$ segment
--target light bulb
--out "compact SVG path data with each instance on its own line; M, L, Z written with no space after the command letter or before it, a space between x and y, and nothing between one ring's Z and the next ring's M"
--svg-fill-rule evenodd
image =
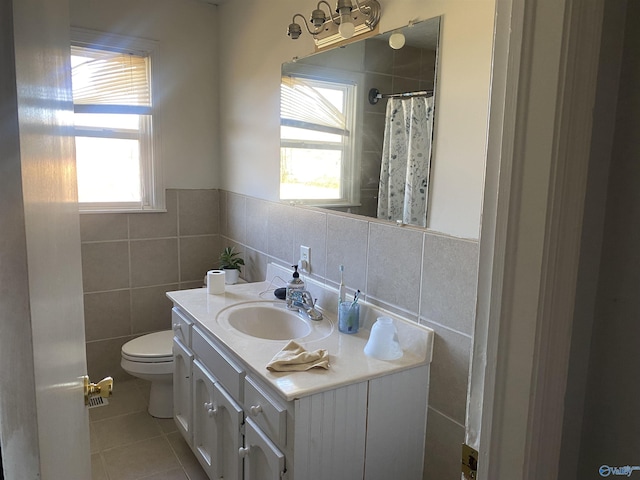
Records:
M405 44L405 37L402 33L396 32L391 35L389 39L389 43L390 47L397 50L402 48Z
M351 20L351 18L349 14L345 15L341 15L340 25L339 26L338 31L341 37L345 39L351 38L355 33L355 26Z

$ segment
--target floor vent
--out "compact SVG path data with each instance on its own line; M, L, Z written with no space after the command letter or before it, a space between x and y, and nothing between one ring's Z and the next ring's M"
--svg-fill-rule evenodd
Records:
M107 399L103 397L99 396L97 396L89 398L89 409L108 405L109 403Z

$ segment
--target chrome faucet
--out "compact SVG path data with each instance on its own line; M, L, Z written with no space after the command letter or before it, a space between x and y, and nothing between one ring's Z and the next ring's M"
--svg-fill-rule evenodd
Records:
M323 319L322 313L317 310L315 306L315 302L310 292L306 290L292 292L291 297L291 303L287 303L287 308L294 310L297 309L300 314L303 314L310 320L318 321Z

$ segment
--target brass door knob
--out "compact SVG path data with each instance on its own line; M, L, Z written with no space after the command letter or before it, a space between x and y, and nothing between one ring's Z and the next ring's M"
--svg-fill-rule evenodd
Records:
M112 395L113 385L113 381L112 377L106 377L96 384L97 383L91 383L88 376L83 376L84 384L84 397L85 405L89 405L89 401L90 397L96 396L100 396L104 398L110 397Z

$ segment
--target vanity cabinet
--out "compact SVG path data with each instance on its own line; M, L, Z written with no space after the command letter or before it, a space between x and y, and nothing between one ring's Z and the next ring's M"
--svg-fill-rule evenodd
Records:
M406 480L422 479L429 372L428 364L332 388L289 400L284 397L258 372L250 368L240 355L236 354L205 327L176 305L174 315L187 330L179 329L184 339L174 338L174 352L176 357L175 390L175 417L180 431L210 478L217 480L384 480L395 478ZM318 380L322 382L323 372L316 372Z

